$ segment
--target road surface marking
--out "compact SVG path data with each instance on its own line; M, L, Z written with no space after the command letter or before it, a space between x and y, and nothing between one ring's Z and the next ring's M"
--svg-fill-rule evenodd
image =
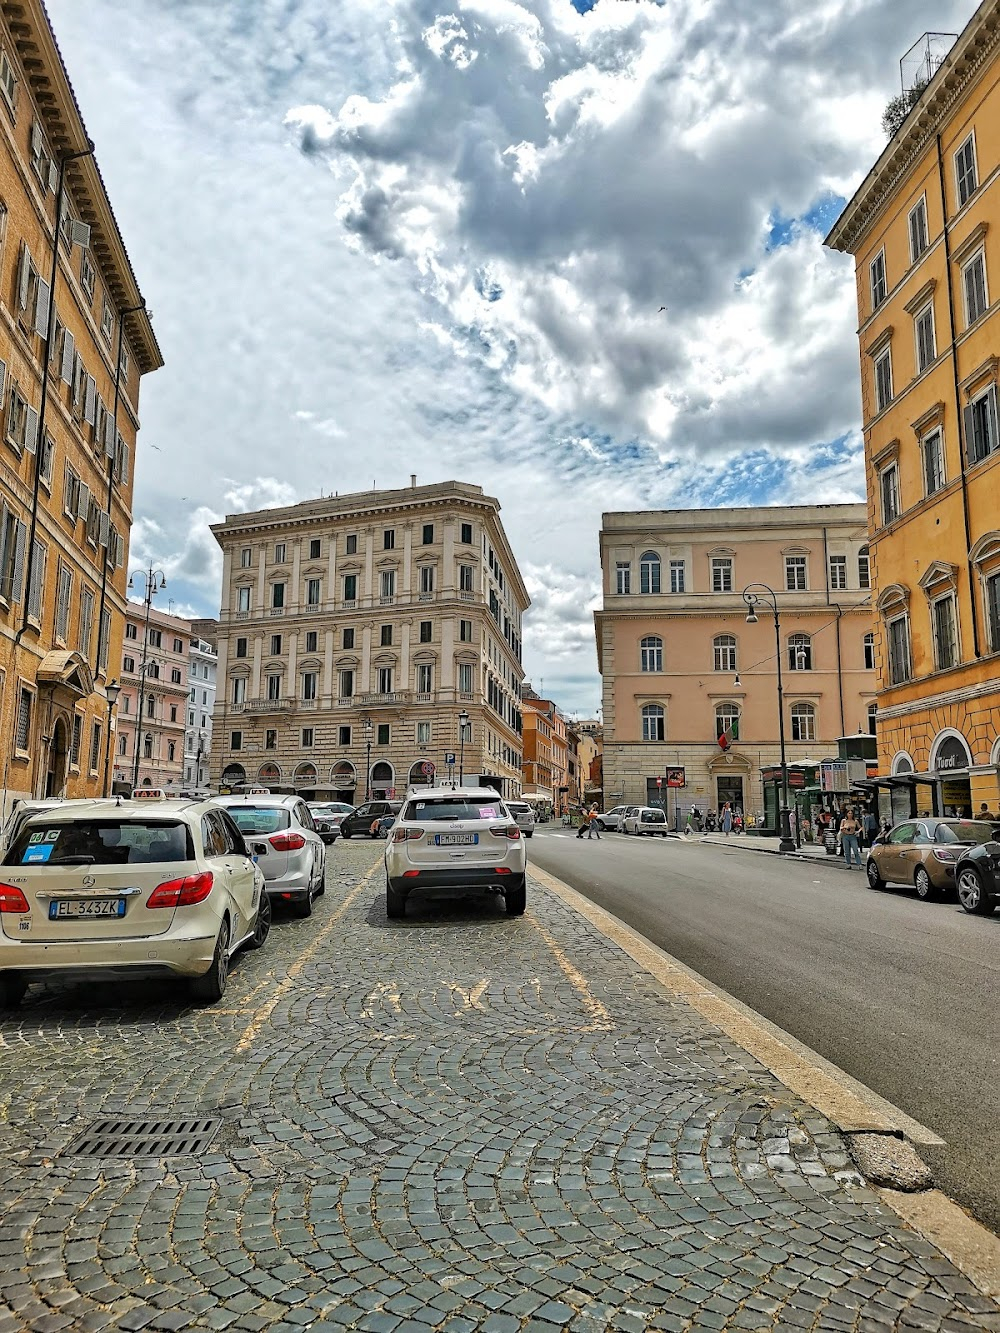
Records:
M573 964L549 932L532 914L528 913L530 922L541 936L562 971L578 994L585 1009L591 1017L591 1022L588 1026L573 1030L582 1032L591 1031L609 1031L614 1026L610 1014L604 1005L593 995L585 978ZM537 876L537 872L531 872Z

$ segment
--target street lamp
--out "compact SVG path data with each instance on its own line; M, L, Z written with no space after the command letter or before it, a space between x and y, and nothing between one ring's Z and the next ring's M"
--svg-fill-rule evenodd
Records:
M127 584L129 590L134 589L136 577L143 579L145 584L145 610L143 650L140 669L140 685L136 726L136 740L133 770L133 793L137 789L140 757L139 750L139 729L142 723L145 704L145 691L148 666L149 638L149 627L152 599L156 592L166 587L165 576L161 570L154 570L151 565L148 570L132 571Z
M370 717L364 717L362 724L363 735L366 743L366 773L365 796L366 801L370 800L371 754L373 730L372 722Z
M109 774L112 722L113 714L122 687L116 679L106 683L105 690L107 702L107 716L102 793L106 798L109 794Z
M464 708L458 713L460 754L459 757L459 785L462 786L464 779L464 748L466 728L469 721L469 714Z
M779 852L793 852L797 849L791 833L790 812L788 802L788 771L785 744L783 701L782 657L779 611L776 592L764 583L753 583L743 590L742 597L748 609L746 624L756 624L758 620L755 609L758 605L769 605L773 613L777 654L777 684L780 760L782 787L782 801L780 811L780 829Z

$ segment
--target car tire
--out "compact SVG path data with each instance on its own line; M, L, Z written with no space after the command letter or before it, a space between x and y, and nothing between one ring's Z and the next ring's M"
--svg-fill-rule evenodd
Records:
M260 949L265 943L270 932L272 917L272 907L270 898L265 889L262 889L260 901L252 935L247 947L254 950Z
M914 885L918 898L925 901L933 899L936 895L937 891L932 883L925 867L921 865L917 867L914 876Z
M866 876L869 887L874 890L882 890L887 886L878 869L874 858L869 857L866 869Z
M513 916L522 916L526 909L526 880L522 877L519 882L511 888L504 890L504 897L507 914Z
M20 1004L27 990L29 982L17 973L7 973L0 973L0 1008L15 1008Z
M406 907L406 895L393 885L391 881L387 881L386 890L386 914L388 919L401 919L405 917Z
M340 835L344 840L349 840L352 835L349 831L342 829Z
M967 913L974 915L991 915L995 906L994 900L986 891L981 874L972 865L961 868L957 878L957 891L960 904Z
M227 988L229 965L228 953L230 934L228 919L224 919L220 927L211 966L203 976L192 979L190 989L194 998L202 1003L213 1004L222 999Z
M295 914L302 919L306 919L312 916L313 909L314 885L311 881L304 898L295 901L294 906Z
M527 838L531 838L533 835L533 831L526 831L524 835L526 839Z

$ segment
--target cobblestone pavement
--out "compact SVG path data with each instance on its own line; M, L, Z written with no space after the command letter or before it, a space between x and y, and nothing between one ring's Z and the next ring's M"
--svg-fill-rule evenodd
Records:
M492 899L409 906L406 921L387 922L378 846L353 841L333 848L326 894L311 921L278 920L267 948L240 960L221 1006L194 1010L171 986L36 987L0 1028L0 1333L148 1329L483 1331L487 1333L663 1329L1000 1330L1000 1312L856 1178L837 1132L695 1013L667 997L647 975L569 909L535 886L525 918L508 918ZM98 1117L125 1114L138 1118L203 1114L223 1121L216 1139L200 1156L117 1161L66 1155L74 1135Z

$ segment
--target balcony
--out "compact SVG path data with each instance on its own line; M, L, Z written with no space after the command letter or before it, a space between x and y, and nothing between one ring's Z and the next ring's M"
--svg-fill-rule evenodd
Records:
M291 710L294 701L290 698L248 700L241 703L232 703L229 710L234 713L267 713Z
M367 693L355 695L353 701L355 705L363 707L397 707L403 705L409 705L413 699L412 691L396 691L388 693Z
M394 605L396 599L394 594L382 594L378 600L380 606L390 606Z
M252 613L248 610L239 610L235 612L235 620L248 620Z

